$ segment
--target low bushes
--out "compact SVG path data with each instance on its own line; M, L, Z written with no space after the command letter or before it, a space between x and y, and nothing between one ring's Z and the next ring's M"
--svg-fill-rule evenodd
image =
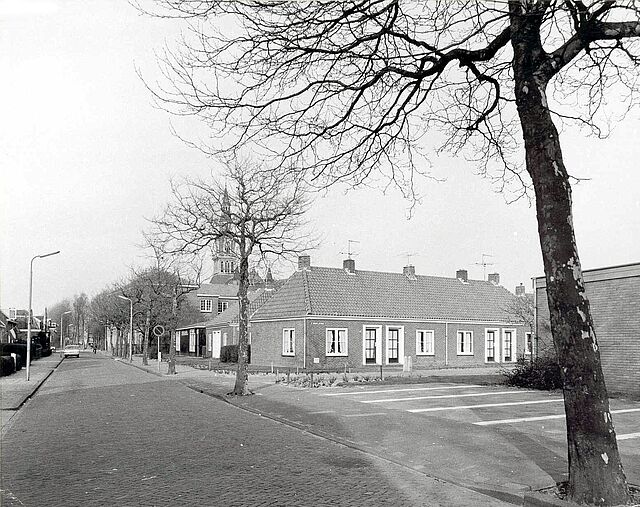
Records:
M511 370L503 372L507 385L543 390L547 390L558 389L562 387L562 381L560 368L554 358L548 357L541 357L532 362L528 359L523 358L519 358L515 367Z
M9 355L2 355L0 358L0 376L4 376L12 374L16 371L14 362L13 358Z
M18 358L19 368L26 366L26 356L27 352L25 343L4 343L0 345L0 353L2 356L9 355L13 353L17 354ZM35 359L34 349L32 345L32 358Z
M221 347L220 356L220 363L238 363L238 344L233 345L226 345ZM248 344L248 363L250 363L251 355L251 348Z

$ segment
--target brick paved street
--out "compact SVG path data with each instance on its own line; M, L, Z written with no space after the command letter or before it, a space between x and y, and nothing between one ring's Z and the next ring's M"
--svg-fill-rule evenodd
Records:
M388 462L244 411L211 397L193 391L172 378L157 377L99 355L65 360L27 404L15 416L2 441L2 477L3 505L51 506L110 505L305 505L505 505L497 500L442 481L438 481Z

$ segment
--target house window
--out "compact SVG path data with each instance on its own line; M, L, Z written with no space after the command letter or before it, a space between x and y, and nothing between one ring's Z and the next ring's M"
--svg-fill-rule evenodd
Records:
M533 352L533 337L531 332L526 332L525 335L525 351L524 351L526 355L531 355Z
M200 311L203 312L211 312L212 310L212 299L201 299L200 302Z
M295 329L283 329L283 341L282 356L295 356Z
M502 343L503 361L506 362L511 362L515 360L515 330L503 330L503 339Z
M347 329L326 329L326 356L348 356L348 348Z
M469 331L457 331L457 355L473 355L473 332Z
M434 331L430 330L416 330L416 355L434 355Z
M218 303L218 313L221 313L225 311L228 307L228 302L219 300Z
M496 329L487 329L485 332L485 362L495 362L497 357L496 352L496 346L497 340L496 340L499 331Z

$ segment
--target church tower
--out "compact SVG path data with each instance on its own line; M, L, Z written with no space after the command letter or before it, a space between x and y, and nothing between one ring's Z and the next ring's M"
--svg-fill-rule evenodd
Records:
M222 274L233 274L237 267L237 262L238 256L236 252L235 244L231 239L224 237L216 239L213 250L214 276ZM222 213L219 219L222 226L223 230L227 230L230 213L230 201L226 186L225 188L221 208Z

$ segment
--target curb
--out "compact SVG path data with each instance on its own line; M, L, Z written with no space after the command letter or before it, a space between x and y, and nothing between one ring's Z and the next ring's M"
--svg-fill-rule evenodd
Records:
M30 398L34 396L44 382L48 379L61 363L64 358L61 358L50 370L41 380L33 384L33 389L29 393L24 396L22 400L18 405L14 407L9 407L2 410L7 410L18 411Z

